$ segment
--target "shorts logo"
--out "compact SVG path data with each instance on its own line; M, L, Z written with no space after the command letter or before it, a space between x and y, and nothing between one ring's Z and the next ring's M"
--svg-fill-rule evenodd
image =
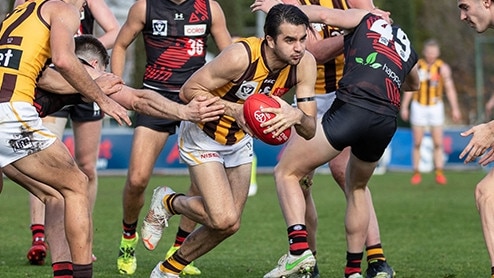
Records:
M153 35L160 36L167 36L167 20L154 20L152 21Z
M20 61L22 55L22 51L13 49L1 49L0 52L0 66L2 67L14 69L18 70L19 69Z
M252 81L248 81L250 82L246 82L242 83L242 84L238 90L235 95L240 99L244 100L251 95L254 94L255 91L258 85L258 82Z
M185 25L184 28L184 35L187 36L201 36L206 34L206 24L197 24L193 25Z
M21 152L26 151L30 154L40 151L41 149L38 144L34 141L33 140L33 133L21 129L21 133L15 136L17 137L17 138L9 140L9 143L12 148L14 152L18 153Z
M210 152L206 153L204 153L200 155L200 158L203 159L215 158L219 158L220 157L218 153Z

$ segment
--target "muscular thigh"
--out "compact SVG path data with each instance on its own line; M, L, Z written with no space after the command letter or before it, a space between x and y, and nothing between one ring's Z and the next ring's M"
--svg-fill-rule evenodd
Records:
M222 163L214 161L189 167L190 176L192 181L196 186L202 197L202 202L206 211L214 219L223 217L226 213L231 214L235 217L239 217L243 207L247 198L250 181L251 164L245 164L235 167L225 169Z
M152 173L156 160L161 153L169 137L169 133L165 132L161 132L145 127L140 126L140 127L135 128L133 137L129 169L129 174L134 175L143 175L147 176Z
M93 121L73 122L73 128L75 144L75 158L78 164L95 164L98 158L100 141L101 136L102 122L101 120Z
M87 178L80 170L65 146L60 140L57 140L47 148L27 156L10 164L16 169L16 170L34 180L48 185L61 192L68 189L73 192L87 192Z

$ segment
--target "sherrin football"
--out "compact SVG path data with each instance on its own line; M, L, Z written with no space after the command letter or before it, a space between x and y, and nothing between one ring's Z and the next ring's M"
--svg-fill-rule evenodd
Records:
M268 144L273 145L279 145L285 143L289 138L291 133L291 129L289 128L285 130L277 137L273 137L273 132L266 134L265 135L263 131L268 128L259 126L265 122L275 117L275 114L271 113L267 113L261 112L261 109L269 107L279 108L280 104L273 98L267 95L261 93L257 93L248 97L245 101L243 107L243 111L245 120L249 127L252 131L255 137Z

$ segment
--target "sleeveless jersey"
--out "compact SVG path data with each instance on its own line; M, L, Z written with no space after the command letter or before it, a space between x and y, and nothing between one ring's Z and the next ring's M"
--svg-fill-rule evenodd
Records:
M340 53L336 58L329 61L324 64L318 64L317 68L318 72L315 90L315 94L324 94L334 92L338 87L338 81L343 77L344 55ZM346 0L300 0L302 5L317 5L328 8L345 10L349 8L349 6ZM343 31L338 28L318 23L312 23L313 29L319 32L319 33L323 39L343 35Z
M10 13L7 16L0 26L0 102L11 102L20 101L33 103L34 95L38 77L51 57L50 40L50 26L41 18L40 11L41 6L48 0L38 0L27 2L17 7Z
M171 1L155 0L147 0L146 9L146 21L145 26L142 32L144 40L147 59L143 82L148 88L159 90L174 91L178 92L180 88L191 75L198 69L205 64L205 60L207 43L207 38L210 32L211 22L211 14L209 0L188 0L178 6Z
M214 95L228 101L242 104L251 94L260 93L271 95L281 96L288 92L290 88L294 87L297 83L296 70L296 66L292 66L288 65L277 72L271 72L267 66L265 59L264 47L265 43L263 39L252 37L237 41L244 45L249 55L250 63L242 77L237 80L232 81L217 89L211 92ZM244 131L239 127L233 117L223 115L219 120L205 123L198 123L199 127L210 137L220 143L226 145L232 145L242 139L245 135Z
M83 12L81 14L81 23L77 35L86 34L93 34L94 30L94 22L95 20L90 10L88 5L85 5L84 8Z
M444 63L442 60L438 59L431 65L428 65L426 61L422 59L419 59L418 64L418 68L420 80L420 89L413 94L413 99L423 105L434 105L441 101L442 101L443 89L444 83L440 71L441 67Z
M407 75L416 63L418 59L418 55L412 47L408 37L401 28L389 24L381 18L371 14L367 14L353 32L345 36L345 46L344 50L346 59L344 75L339 84L340 88L337 91L337 97L345 102L382 114L396 117L400 106L400 89Z

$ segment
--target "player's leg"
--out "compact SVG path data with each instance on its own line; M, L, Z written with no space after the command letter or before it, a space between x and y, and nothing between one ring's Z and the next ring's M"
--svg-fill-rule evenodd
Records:
M177 274L193 260L206 253L222 241L237 231L240 225L240 218L247 198L250 179L252 156L252 138L246 137L235 144L226 146L218 143L205 134L196 124L189 122L182 122L178 141L182 142L179 146L180 158L188 165L192 184L196 186L200 196L186 197L168 193L170 189L157 189L153 195L159 202L152 202L146 218L158 224L159 228L163 228L161 219L167 219L172 215L178 213L202 225L191 233L185 240L180 249L164 262L157 265L153 271L154 274L171 273ZM205 149L210 151L205 154Z
M40 196L44 196L42 202L35 194L30 193L30 197L35 199L42 205L43 209L41 212L37 212L37 219L43 218L43 238L46 233L46 240L49 244L51 255L51 262L55 272L65 265L65 262L71 262L71 256L65 235L64 220L64 203L63 196L57 191L45 184L43 184L21 173L11 165L7 165L4 169L5 174L10 179L28 190L33 192ZM37 250L39 255L41 253L42 249L38 248ZM44 201L47 203L46 210L43 202ZM45 219L45 212L46 214L46 222ZM45 250L45 256L46 254L46 247ZM31 205L31 211L33 208Z
M307 241L310 249L315 259L317 255L317 236L318 218L316 206L312 195L312 191L311 187L307 187L309 188L304 189L305 207L306 211L305 216L305 220L307 231ZM316 261L311 278L320 278L319 269Z
M27 253L27 257L31 265L43 265L45 262L45 258L47 254L48 249L45 240L45 207L44 203L35 196L33 194L29 194L30 216L30 226L32 237L31 246Z
M424 126L412 125L412 140L413 138L412 144L413 142L412 151L412 161L413 173L412 177L410 181L412 185L416 185L420 183L421 183L422 178L419 170L420 156L420 151L421 143L423 139L425 131L425 127Z
M475 194L476 203L480 216L485 243L488 251L491 263L491 277L494 277L494 220L491 215L494 215L494 202L491 201L494 197L494 187L492 186L494 182L494 169L491 169L485 177L478 183L476 187Z
M410 120L412 135L412 160L413 174L410 183L414 185L420 184L422 180L421 174L419 170L420 156L420 150L424 135L426 127L430 125L431 118L429 106L419 104L417 101L412 101L410 108Z
M366 186L366 196L369 207L369 227L368 227L366 244L367 258L368 266L366 276L370 278L376 277L377 274L381 272L386 272L393 277L394 270L387 264L382 247L381 243L379 227L377 216L374 209L372 197L370 190ZM347 147L337 156L329 162L329 165L333 178L342 190L345 192L345 175L349 158L350 156L351 148Z
M435 179L437 184L444 185L448 183L443 171L444 169L444 157L443 152L444 154L443 143L443 128L441 124L436 126L431 126L431 134L433 142L433 158L435 170Z
M117 261L117 266L121 274L126 274L130 275L135 272L137 265L137 261L135 255L135 250L138 241L137 226L138 218L145 201L145 191L153 171L156 160L163 148L169 136L169 132L159 132L150 128L142 126L137 126L134 131L127 177L123 192L123 232L121 240L119 255ZM149 238L144 238L146 244L151 242ZM152 242L153 246L158 242Z
M355 273L360 273L361 261L363 254L363 247L366 241L370 218L368 201L366 191L366 186L378 162L364 162L351 153L349 161L349 166L347 170L345 194L347 202L345 219L345 223L347 243L347 264L345 270L345 278Z
M96 200L98 183L97 168L97 162L99 154L99 149L102 126L102 120L90 121L77 121L73 119L72 122L72 126L74 134L75 148L74 156L77 164L82 171L84 173L88 176L89 182L89 192L91 207L93 211Z
M169 258L173 253L179 249L187 237L191 233L193 232L197 224L195 221L191 220L185 216L181 215L180 220L177 232L175 236L175 240L173 244L167 252L165 256L165 260ZM182 274L187 275L200 275L201 273L200 269L195 266L193 262L188 265L182 270ZM191 183L189 190L186 195L189 196L198 196L199 194L196 186Z
M194 220L202 225L188 236L180 249L164 262L157 265L152 273L166 272L165 273L177 274L187 265L194 260L210 251L224 240L234 234L240 227L240 219L247 198L250 181L251 164L249 163L225 169L222 163L214 162L199 164L189 168L190 175L193 183L196 183L201 193L201 197L176 197L172 205L174 211ZM169 203L166 196L163 203Z
M71 110L72 127L74 136L74 155L77 165L88 178L89 184L89 198L91 206L91 212L93 212L96 201L98 187L97 164L99 153L99 148L101 136L102 122L103 115L96 104L92 103L75 105ZM93 261L97 261L97 257L93 254Z
M47 247L45 243L45 205L35 196L29 193L30 212L31 220L32 244L27 253L27 257L30 263L34 265L43 265L47 254ZM66 118L48 116L42 119L43 125L51 131L60 139L62 138L66 122Z
M306 203L303 191L299 183L300 179L312 171L320 165L328 161L338 154L329 144L319 122L318 121L316 135L310 140L306 140L296 134L292 134L293 138L288 142L274 171L275 176L276 188L281 209L286 223L288 236L290 244L288 255L284 256L283 263L275 268L263 277L280 277L283 275L290 275L297 272L301 269L303 271L312 270L315 264L315 260L309 248L308 239L308 233L305 221L306 211ZM296 260L300 260L296 267L285 270L286 263L291 263ZM312 154L309 156L305 155L308 153Z
M435 170L435 179L437 184L443 185L447 185L447 180L443 173L444 167L444 157L443 138L443 134L444 116L445 118L444 109L444 102L438 102L438 103L430 107L430 118L431 134L433 142L433 158Z
M73 263L79 265L92 265L91 255L92 239L92 224L87 189L87 177L80 171L72 157L61 141L57 139L52 145L45 149L16 161L11 164L23 174L42 183L50 185L64 197L65 205L65 230L71 253Z

